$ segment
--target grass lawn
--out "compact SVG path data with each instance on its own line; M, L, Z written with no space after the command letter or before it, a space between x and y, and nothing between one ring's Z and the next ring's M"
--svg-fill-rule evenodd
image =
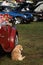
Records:
M0 58L0 65L43 65L43 22L34 22L30 24L22 24L16 25L17 29L18 29L19 37L19 44L21 44L23 46L24 50L23 51L23 55L27 56L26 57L23 61L19 62L21 61L13 61L8 57L7 56L7 55L4 56Z

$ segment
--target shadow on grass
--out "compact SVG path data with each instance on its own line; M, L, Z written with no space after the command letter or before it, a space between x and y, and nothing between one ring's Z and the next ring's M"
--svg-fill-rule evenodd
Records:
M11 57L11 53L8 53L4 52L4 51L0 45L0 58L5 57L3 56L7 56L9 59Z

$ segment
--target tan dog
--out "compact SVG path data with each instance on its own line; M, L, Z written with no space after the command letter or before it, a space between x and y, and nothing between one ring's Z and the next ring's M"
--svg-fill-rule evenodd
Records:
M17 60L22 61L25 57L26 56L22 56L21 52L23 49L22 45L17 45L13 50L11 54L12 60Z

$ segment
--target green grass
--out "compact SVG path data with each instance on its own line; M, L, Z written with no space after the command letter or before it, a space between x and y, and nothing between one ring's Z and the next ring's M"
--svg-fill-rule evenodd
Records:
M24 50L23 51L23 55L27 56L26 57L23 61L19 62L21 61L13 61L9 58L8 58L6 54L4 57L0 58L0 65L43 65L43 22L34 22L30 24L22 24L16 25L19 35L19 44L21 44L23 46Z

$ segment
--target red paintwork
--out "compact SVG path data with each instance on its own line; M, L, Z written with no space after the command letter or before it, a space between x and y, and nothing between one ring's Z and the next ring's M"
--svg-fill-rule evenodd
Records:
M2 26L0 29L0 44L5 52L11 52L11 51L15 46L15 41L14 43L16 34L16 29L8 25L9 26ZM10 39L13 38L13 41Z
M9 21L9 19L13 19L11 18L13 17L8 14L0 14L0 22L7 21Z
M26 0L16 0L16 2L24 2Z
M12 15L11 17L10 15L6 13L5 15L4 13L4 17L6 17L12 19Z

